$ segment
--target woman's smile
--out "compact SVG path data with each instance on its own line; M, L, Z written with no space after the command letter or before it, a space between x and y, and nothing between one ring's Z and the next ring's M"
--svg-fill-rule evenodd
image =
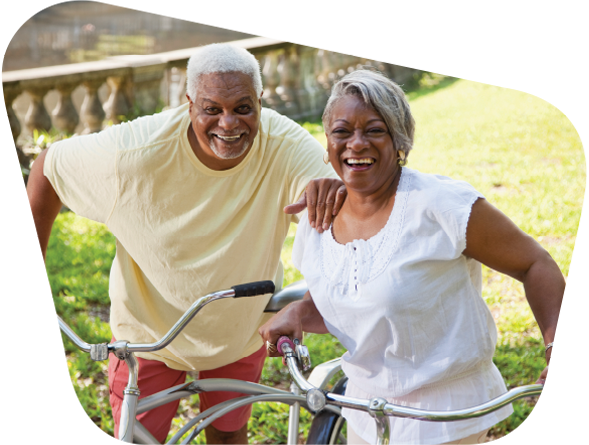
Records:
M368 157L363 157L361 158L350 158L344 159L344 164L350 169L356 172L358 172L370 170L376 161L374 158Z

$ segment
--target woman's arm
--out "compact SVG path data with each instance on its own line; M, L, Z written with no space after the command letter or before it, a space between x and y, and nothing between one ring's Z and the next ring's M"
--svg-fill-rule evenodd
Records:
M283 335L292 338L302 339L303 332L319 333L323 334L328 332L323 319L321 315L317 309L309 292L307 292L301 301L294 302L288 305L279 312L271 319L259 329L259 333L264 341L276 345L277 340ZM269 356L277 357L281 354L269 352Z
M553 342L565 286L565 280L557 264L543 247L530 236L521 231L507 216L483 199L479 199L473 206L467 228L466 248L462 254L475 259L493 269L508 275L522 282L524 286L525 294L543 336L545 344ZM549 349L546 354L547 363L549 363L552 349ZM539 378L546 379L547 367Z

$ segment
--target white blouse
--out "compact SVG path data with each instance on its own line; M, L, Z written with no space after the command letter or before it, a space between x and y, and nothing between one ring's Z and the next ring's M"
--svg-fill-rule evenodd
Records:
M461 409L487 401L507 391L502 378L492 361L497 338L496 326L482 295L481 263L461 255L466 246L466 229L472 206L482 195L467 183L403 168L393 209L386 226L369 240L356 240L345 245L338 244L330 230L320 234L311 228L306 217L301 218L293 248L293 263L305 277L315 304L324 319L327 328L347 350L342 359L342 368L349 379L347 395L354 397L385 397L393 403L433 410ZM481 418L450 422L429 422L391 417L391 443L416 444L440 443L458 439L484 430L513 413L510 405ZM344 408L344 415L356 433L371 444L376 441L374 421L365 413Z

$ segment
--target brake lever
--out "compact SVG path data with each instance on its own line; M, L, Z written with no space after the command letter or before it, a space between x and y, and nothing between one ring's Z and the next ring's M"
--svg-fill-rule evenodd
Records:
M312 366L310 355L308 349L305 345L299 345L301 344L297 345L295 349L295 353L302 367L303 371L305 371L309 370Z
M310 369L312 365L310 355L306 346L301 344L298 339L294 339L294 343L290 338L283 336L278 339L277 343L277 347L278 351L283 357L283 363L285 357L294 356L297 360L300 367L304 372Z

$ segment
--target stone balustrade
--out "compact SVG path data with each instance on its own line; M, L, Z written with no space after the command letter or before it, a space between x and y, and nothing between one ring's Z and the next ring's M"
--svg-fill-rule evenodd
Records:
M100 61L6 72L2 73L5 103L15 143L22 133L32 133L34 129L49 131L53 126L62 133L73 134L82 124L81 134L99 131L109 123L119 123L122 116L151 114L162 106L174 106L185 102L185 72L188 59L194 52L196 47L145 56L117 56ZM402 85L417 75L416 70L265 38L257 37L230 42L249 50L260 62L264 84L263 105L271 108L296 120L311 120L320 117L333 83L347 73L363 65L371 65ZM13 109L14 101L23 94L27 94L30 100L24 121L20 121ZM46 108L45 99L49 92L57 93L56 106L49 112ZM72 92L83 87L83 101L77 110L72 99ZM98 91L106 86L106 100L101 100Z

